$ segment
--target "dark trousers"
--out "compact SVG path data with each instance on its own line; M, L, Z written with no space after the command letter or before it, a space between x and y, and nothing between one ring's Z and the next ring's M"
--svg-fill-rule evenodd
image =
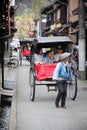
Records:
M67 93L67 81L63 80L62 81L58 81L57 84L58 92L55 103L57 105L59 105L60 100L61 102L61 107L65 106L65 104Z

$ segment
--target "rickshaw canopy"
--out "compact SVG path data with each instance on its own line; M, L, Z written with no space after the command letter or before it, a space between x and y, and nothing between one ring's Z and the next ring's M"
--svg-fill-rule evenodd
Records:
M21 40L20 39L20 44L30 43L31 44L33 42L34 38L25 38Z
M54 47L58 47L58 45L61 45L66 47L67 45L72 44L72 39L71 41L70 37L66 36L56 36L52 37L39 37L34 39L32 43L33 46L39 48L45 48Z
M55 36L53 37L42 37L34 38L34 39L31 45L31 52L30 63L29 80L30 96L30 100L33 101L34 101L35 95L36 85L46 85L48 88L48 92L51 91L57 91L56 83L58 83L52 79L53 75L53 73L57 64L58 63L52 62L54 63L49 63L41 62L41 64L35 64L35 55L33 54L39 54L37 53L39 49L41 49L46 48L46 52L48 48L52 50L54 53L54 55L59 46L62 46L64 52L69 52L71 48L70 45L71 47L72 42L70 38L66 36ZM70 95L72 100L74 100L76 98L77 90L77 80L75 75L74 77L74 68L72 71L73 76L73 80L68 83L69 89L71 89L70 91L69 91L71 95ZM73 92L72 90L72 88L74 88ZM71 88L70 87L71 85Z

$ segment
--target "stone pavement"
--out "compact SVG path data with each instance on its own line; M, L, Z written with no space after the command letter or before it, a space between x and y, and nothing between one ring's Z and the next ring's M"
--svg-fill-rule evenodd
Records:
M16 130L25 130L23 129L32 130L64 130L87 130L87 81L84 81L78 80L78 93L77 97L75 101L72 101L68 96L67 99L66 104L67 108L65 109L60 108L60 109L55 108L55 104L56 92L47 92L47 88L44 86L36 86L36 89L35 98L34 102L31 102L29 98L29 87L28 83L29 79L28 80L29 72L29 66L21 66L18 71L17 92L17 99L16 101L17 105L16 114L17 112L16 119Z
M87 80L85 81L78 80L78 92L76 100L74 102L67 98L67 109L65 110L60 109L56 109L54 104L55 98L56 97L55 93L45 92L47 91L46 88L37 87L35 101L33 102L30 101L29 97L28 78L29 66L23 66L21 67L20 67L14 71L9 71L10 75L9 76L13 75L12 82L14 78L14 94L12 100L10 119L9 130L24 130L25 128L28 130L44 130L42 129L51 130L63 130L61 129L68 130L87 130L87 89ZM8 80L8 75L7 78ZM26 79L23 79L24 78Z

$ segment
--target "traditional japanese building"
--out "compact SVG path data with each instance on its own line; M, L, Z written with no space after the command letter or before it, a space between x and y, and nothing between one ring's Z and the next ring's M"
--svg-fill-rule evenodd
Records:
M60 35L68 35L68 28L70 25L69 21L68 20L68 14L67 16L68 10L68 1L66 0L65 2L57 0L56 0L53 2L54 3L42 9L42 12L41 12L43 16L44 14L48 17L47 18L46 28L42 30L43 35L47 35L52 34L57 36Z
M85 75L86 75L86 80L87 78L87 0L82 0L84 1L78 0L69 0L69 21L73 22L72 23L71 26L69 30L69 34L75 45L78 45L79 49L79 71L81 71L82 77L84 77L83 79L85 79ZM84 69L84 73L82 72Z
M15 7L15 0L10 0L12 1L8 0L1 0L0 3L0 59L2 66L2 86L4 86L4 65L3 67L4 61L4 55L5 51L8 51L9 49L9 43L12 39L14 35L15 32L17 32L17 30L14 25L14 21Z
M41 11L42 16L45 15L46 15L47 18L46 27L41 30L42 31L42 35L45 36L50 36L50 34L54 36L63 35L65 36L66 35L70 37L71 37L72 41L73 41L74 45L79 45L80 48L78 49L82 49L82 47L84 51L83 52L82 50L83 54L81 53L80 57L79 56L80 62L81 60L82 59L84 59L84 61L82 60L83 61L78 65L80 65L81 73L83 73L82 71L84 68L84 73L85 71L85 60L86 62L87 60L87 47L86 42L87 44L87 37L86 39L87 35L87 2L86 0L80 1L82 0L54 0L54 1L51 5L47 6L44 8L42 8L42 13ZM80 39L83 39L84 44L79 44L80 40L81 41ZM87 77L87 73L86 72L86 77ZM83 76L82 76L82 77L86 78ZM80 59L81 56L82 58ZM82 75L85 75L85 73L84 74ZM83 34L84 36L82 36ZM84 39L82 38L84 37Z

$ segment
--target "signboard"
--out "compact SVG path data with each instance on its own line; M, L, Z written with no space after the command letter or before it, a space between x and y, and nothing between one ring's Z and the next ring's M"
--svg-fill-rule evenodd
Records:
M15 6L15 0L10 0L10 6Z

